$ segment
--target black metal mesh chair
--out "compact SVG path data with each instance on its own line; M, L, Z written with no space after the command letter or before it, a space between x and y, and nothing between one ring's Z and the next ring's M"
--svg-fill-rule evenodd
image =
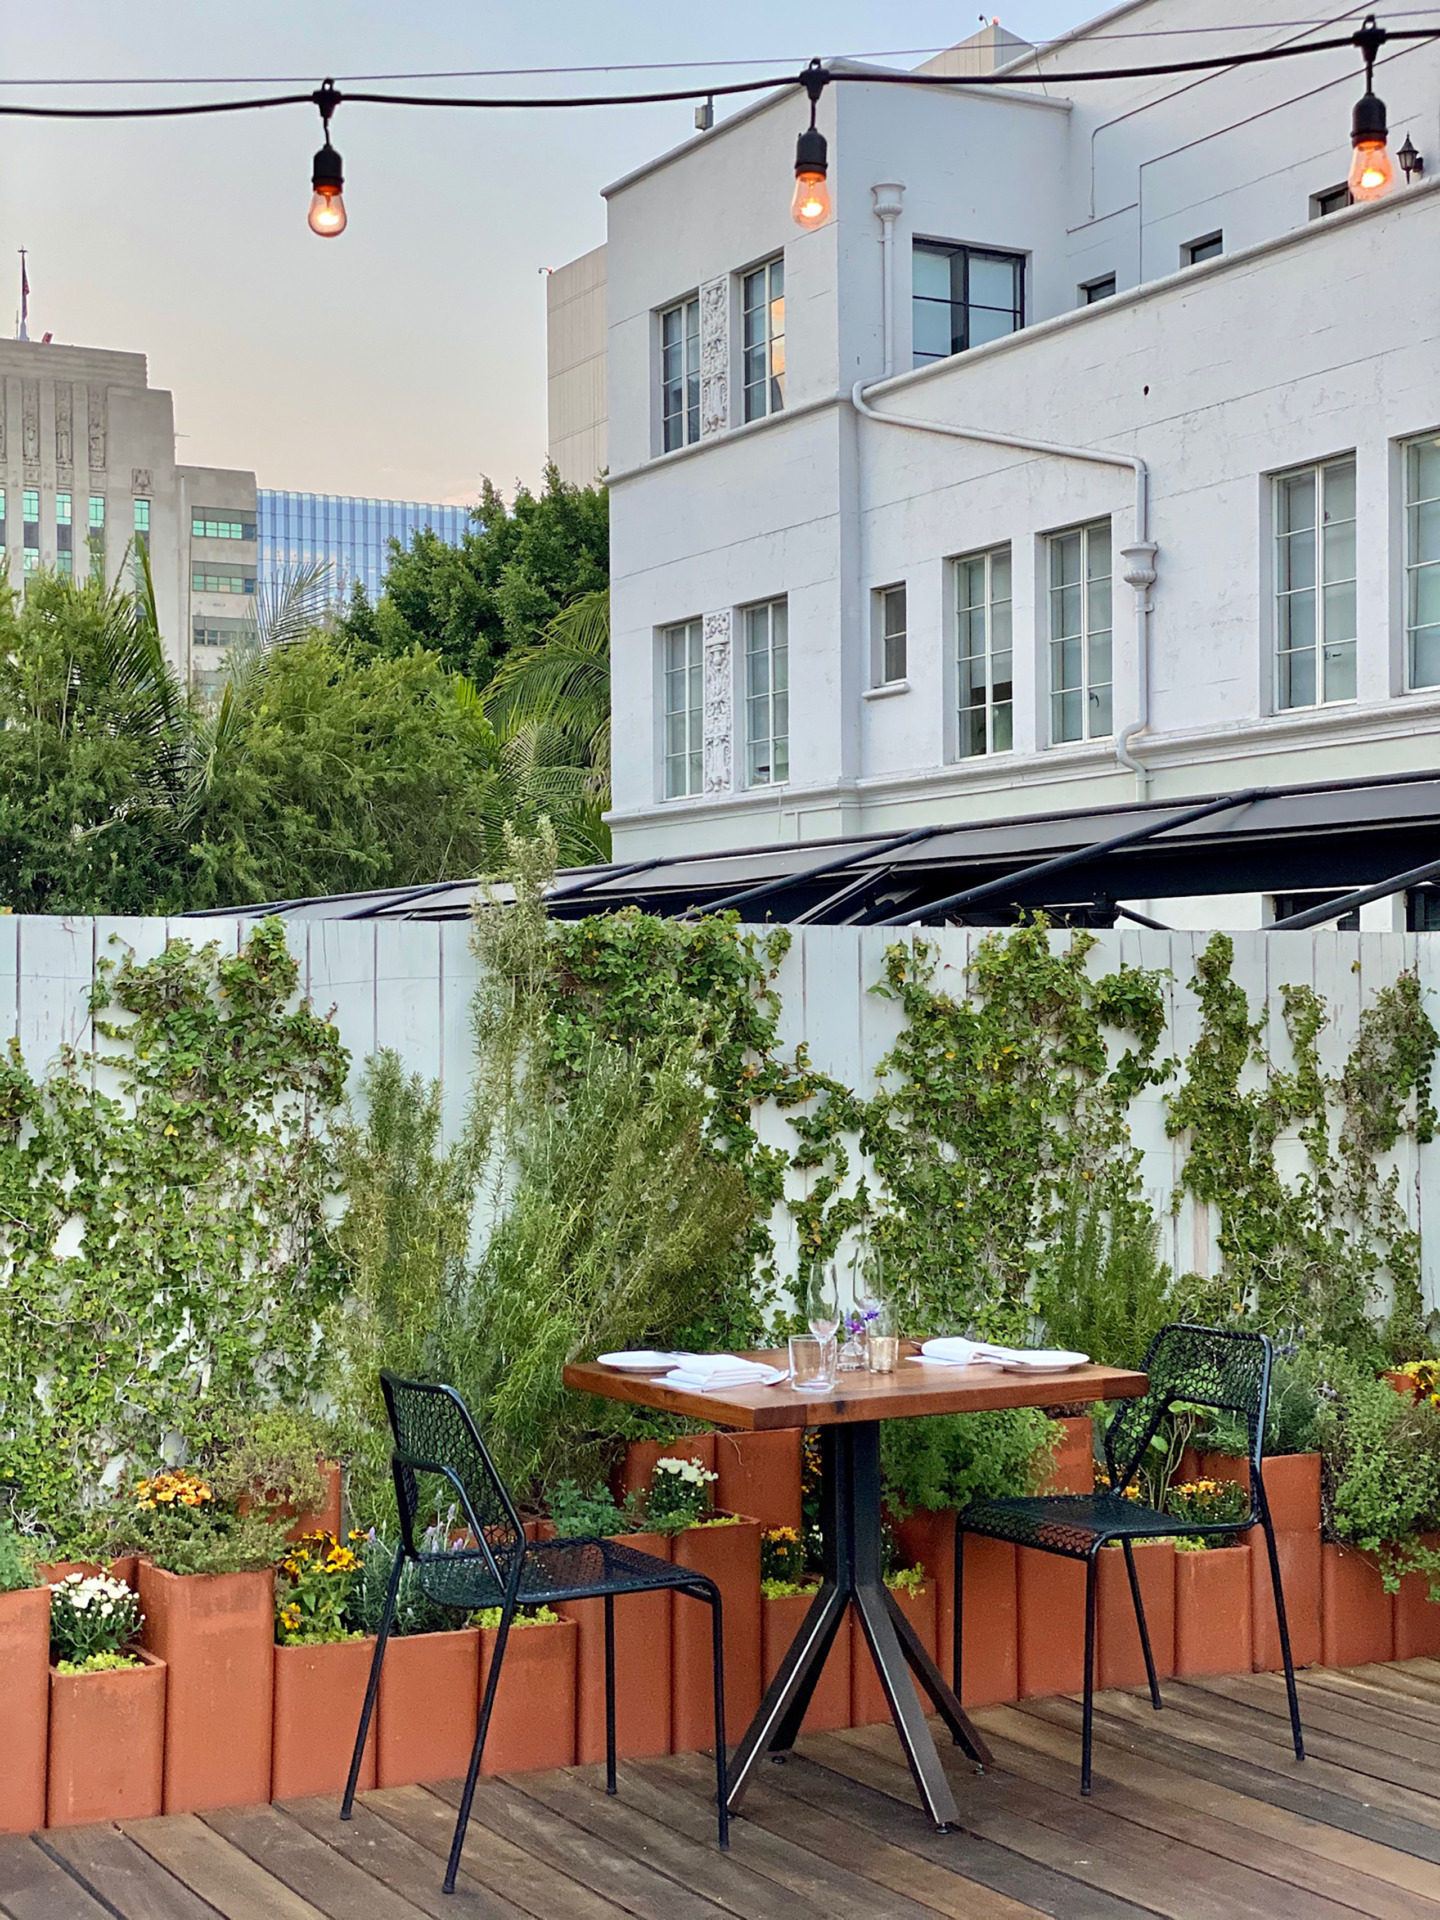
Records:
M1150 1385L1144 1397L1121 1404L1103 1438L1111 1487L1086 1494L991 1500L976 1504L958 1514L955 1549L954 1671L956 1693L960 1692L964 1537L968 1532L1087 1563L1081 1790L1090 1792L1097 1564L1100 1550L1110 1542L1122 1545L1153 1707L1163 1707L1131 1544L1136 1540L1177 1535L1237 1535L1259 1525L1265 1536L1285 1674L1294 1749L1298 1761L1305 1757L1277 1549L1261 1469L1272 1360L1271 1342L1264 1334L1173 1324L1159 1331L1143 1363ZM1229 1412L1245 1420L1249 1441L1250 1510L1240 1521L1194 1524L1144 1505L1126 1495L1167 1412L1181 1404Z
M606 1674L607 1792L616 1792L614 1657L614 1601L617 1596L667 1589L705 1601L712 1611L715 1746L719 1845L728 1848L728 1825L721 1595L710 1579L610 1539L585 1537L531 1543L467 1407L452 1387L380 1375L394 1440L392 1460L401 1536L390 1575L340 1818L350 1818L404 1563L412 1563L420 1590L435 1603L467 1612L498 1606L500 1618L444 1882L445 1892L453 1891L511 1624L517 1607L593 1598L604 1599ZM416 1544L422 1477L448 1487L465 1519L457 1544L437 1552Z

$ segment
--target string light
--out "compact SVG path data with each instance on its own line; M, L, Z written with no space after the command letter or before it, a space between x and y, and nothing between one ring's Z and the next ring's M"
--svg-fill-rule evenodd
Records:
M343 200L343 171L341 157L331 144L329 136L330 121L340 97L336 91L332 79L327 79L314 97L321 114L324 137L321 149L315 154L312 171L313 193L308 215L309 228L320 238L336 237L346 229L347 216Z
M831 202L827 182L828 163L827 142L816 126L816 113L819 99L828 77L817 59L805 71L804 80L810 101L810 125L798 136L795 167L796 181L790 208L792 218L801 229L811 230L823 224L831 213Z
M1373 69L1376 56L1386 36L1372 15L1366 17L1355 37L1355 44L1360 47L1365 61L1365 92L1353 109L1352 124L1353 156L1348 178L1348 187L1353 200L1363 202L1380 198L1393 186L1395 174L1394 163L1388 151L1388 129L1385 103L1375 95L1373 88Z

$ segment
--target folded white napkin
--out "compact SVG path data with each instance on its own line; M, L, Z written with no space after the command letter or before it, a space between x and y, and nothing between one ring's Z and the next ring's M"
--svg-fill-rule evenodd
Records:
M924 1341L917 1359L933 1363L961 1366L987 1362L992 1363L1009 1357L1014 1350L960 1337L940 1337Z
M777 1368L729 1354L680 1354L678 1368L663 1376L663 1384L692 1391L710 1391L744 1385L772 1385L785 1377Z

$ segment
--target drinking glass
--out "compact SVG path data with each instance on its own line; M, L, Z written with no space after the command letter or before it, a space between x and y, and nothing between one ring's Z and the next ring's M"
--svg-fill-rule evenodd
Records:
M791 1335L789 1339L790 1383L795 1390L804 1393L828 1393L834 1389L836 1381L836 1344L832 1335L822 1339L812 1334Z
M834 1265L817 1263L809 1270L806 1282L804 1309L810 1330L818 1341L827 1342L833 1340L840 1322L838 1279Z
M892 1307L882 1301L876 1304L875 1317L871 1323L867 1343L868 1370L878 1373L895 1372L898 1360L899 1339L896 1317Z

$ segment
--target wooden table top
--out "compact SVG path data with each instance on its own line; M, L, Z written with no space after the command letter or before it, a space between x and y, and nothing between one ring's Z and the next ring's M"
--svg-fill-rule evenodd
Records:
M842 1373L832 1394L797 1393L790 1385L737 1387L706 1393L668 1388L659 1376L628 1374L591 1362L566 1365L563 1376L566 1387L619 1401L667 1411L723 1427L751 1430L814 1427L902 1417L1135 1398L1147 1391L1148 1379L1144 1373L1092 1364L1076 1371L1035 1374L1006 1373L992 1366L957 1367L917 1363L905 1357L918 1349L907 1341L893 1374ZM745 1356L784 1368L789 1363L786 1352L755 1352Z

